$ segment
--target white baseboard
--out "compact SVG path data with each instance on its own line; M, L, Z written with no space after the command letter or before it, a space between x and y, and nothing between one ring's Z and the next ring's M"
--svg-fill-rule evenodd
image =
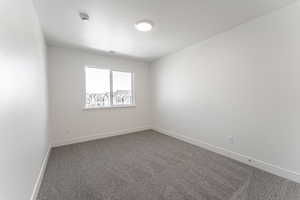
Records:
M39 172L38 176L36 180L36 182L34 186L33 192L31 196L30 200L36 200L37 198L38 193L43 179L47 164L51 149L51 146L49 146L49 147L42 163L41 168Z
M300 173L285 169L269 163L256 159L252 158L248 156L219 147L209 144L199 140L184 136L183 134L173 131L172 131L157 127L152 127L152 129L163 134L167 135L197 146L201 147L222 155L241 162L268 172L287 179L300 183Z
M113 131L105 132L98 134L91 135L74 138L61 141L58 141L52 142L52 147L64 146L66 145L78 143L90 141L94 140L99 139L110 137L127 134L151 129L151 128L150 124L149 126L137 127L138 128L125 129Z

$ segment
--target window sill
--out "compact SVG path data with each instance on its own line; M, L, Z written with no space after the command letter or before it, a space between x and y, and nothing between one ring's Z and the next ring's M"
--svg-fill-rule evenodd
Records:
M137 106L134 104L130 104L132 105L117 105L113 106L97 107L84 107L83 110L88 110L86 111L91 110L97 110L101 109L100 110L104 109L108 109L123 108L132 108Z

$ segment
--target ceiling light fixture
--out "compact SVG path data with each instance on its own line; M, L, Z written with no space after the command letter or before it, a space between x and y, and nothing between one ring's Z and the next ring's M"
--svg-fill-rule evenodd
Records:
M81 12L80 11L79 15L81 19L81 20L86 21L90 20L89 19L89 15L87 13Z
M148 32L152 30L153 28L153 22L152 22L149 20L141 20L135 23L135 28L139 31L144 32Z

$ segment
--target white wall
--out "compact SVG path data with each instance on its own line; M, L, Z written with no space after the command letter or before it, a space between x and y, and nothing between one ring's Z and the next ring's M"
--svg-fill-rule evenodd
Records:
M150 127L150 119L149 110L150 106L149 81L149 66L145 63L117 57L98 55L88 51L82 51L74 49L52 47L48 47L49 83L50 111L50 122L51 140L54 145L84 140L97 138L107 134L129 132L137 130L146 129ZM83 110L85 93L84 86L84 70L85 66L93 66L134 72L135 76L136 107L130 108L97 109L93 110Z
M290 6L237 27L227 32L218 35L206 41L192 46L154 62L150 68L152 76L153 116L154 127L181 135L195 141L200 141L254 158L287 170L300 173L300 66L300 3L298 2ZM230 144L226 137L233 136L236 143Z
M45 50L44 41L36 14L31 0L1 0L0 5L0 95L0 178L0 200L11 200L30 199L41 165L48 148L47 121L47 94Z

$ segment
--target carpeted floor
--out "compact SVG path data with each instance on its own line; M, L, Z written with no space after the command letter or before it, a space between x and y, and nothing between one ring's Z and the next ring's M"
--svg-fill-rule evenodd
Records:
M167 136L151 131L141 132L83 143L54 148L51 153L42 185L37 200L300 200L300 185L290 181L248 166L217 154Z

